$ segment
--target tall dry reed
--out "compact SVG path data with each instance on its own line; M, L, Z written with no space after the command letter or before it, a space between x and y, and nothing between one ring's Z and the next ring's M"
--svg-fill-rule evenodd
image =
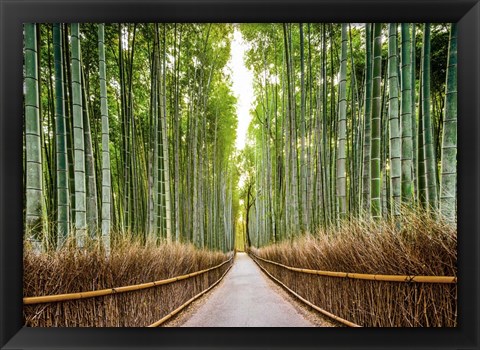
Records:
M91 248L80 252L70 246L61 250L38 254L27 247L24 251L24 297L50 295L104 289L155 281L186 274L208 268L219 264L231 256L226 254L195 249L192 245L174 244L155 246L146 246L127 240L120 240L107 258L100 249ZM41 327L138 327L147 326L160 319L192 297L210 286L225 272L230 264L226 264L219 268L195 277L169 284L142 290L85 299L24 306L24 326Z
M371 274L449 276L457 276L457 231L455 226L428 215L410 212L405 212L401 224L387 220L378 222L357 220L343 222L339 227L321 230L314 236L308 235L292 241L276 244L260 249L251 248L252 252L260 257L290 266L310 269ZM281 267L257 260L262 266L296 292L318 306L338 316L363 326L388 327L453 327L457 325L457 285L452 284L408 283L372 281L312 275L290 271Z

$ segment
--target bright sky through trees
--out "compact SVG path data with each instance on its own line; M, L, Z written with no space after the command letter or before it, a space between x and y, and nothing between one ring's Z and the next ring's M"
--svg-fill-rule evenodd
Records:
M247 69L244 63L244 54L248 47L244 42L241 34L236 25L235 26L233 40L231 46L231 56L228 65L232 73L233 86L232 86L234 94L238 98L237 103L237 110L238 122L237 131L236 148L240 150L244 148L248 128L251 118L250 112L249 111L254 98L253 91L253 75L251 71Z

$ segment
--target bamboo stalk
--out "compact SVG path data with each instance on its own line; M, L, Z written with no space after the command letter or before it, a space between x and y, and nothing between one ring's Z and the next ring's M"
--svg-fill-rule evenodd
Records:
M451 276L426 276L404 275L393 275L371 274L341 272L330 271L316 270L297 268L285 265L259 257L251 253L248 253L258 259L268 263L282 267L289 270L303 273L334 277L357 279L379 281L402 282L433 283L438 283L455 284L457 281L457 277Z
M170 278L162 280L127 286L84 292L63 294L43 296L28 297L24 297L23 300L24 305L55 302L88 298L126 292L135 291L172 283L199 275L218 268L232 260L234 256L231 257L231 258L218 265L213 267L188 274Z

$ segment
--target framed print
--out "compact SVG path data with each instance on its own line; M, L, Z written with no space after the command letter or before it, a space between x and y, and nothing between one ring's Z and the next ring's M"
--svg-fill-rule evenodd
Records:
M480 6L477 1L298 1L264 0L253 2L224 1L0 1L1 28L0 121L1 142L0 243L1 256L0 343L2 349L83 348L293 348L421 348L478 349L478 280L479 78Z

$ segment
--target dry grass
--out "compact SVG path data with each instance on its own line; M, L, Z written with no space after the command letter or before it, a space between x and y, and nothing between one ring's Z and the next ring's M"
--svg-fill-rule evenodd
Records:
M177 244L154 246L146 246L126 240L115 242L116 247L108 258L98 249L90 248L81 252L70 247L57 252L37 254L27 247L24 251L24 297L70 293L110 288L149 282L186 274L217 265L229 258L226 254L195 249L192 245ZM24 325L35 327L143 327L157 321L177 307L215 282L230 265L226 264L219 268L198 276L170 284L147 289L86 299L24 306Z
M389 221L371 222L356 220L345 222L337 228L319 231L315 237L308 235L293 241L273 245L260 249L252 248L253 253L263 258L282 263L290 266L310 269L373 274L451 276L457 276L457 231L455 226L424 214L405 212L401 226ZM271 273L292 289L313 303L338 316L363 326L388 327L455 327L457 323L457 284L406 283L371 281L311 275L290 271L281 267L258 261Z

